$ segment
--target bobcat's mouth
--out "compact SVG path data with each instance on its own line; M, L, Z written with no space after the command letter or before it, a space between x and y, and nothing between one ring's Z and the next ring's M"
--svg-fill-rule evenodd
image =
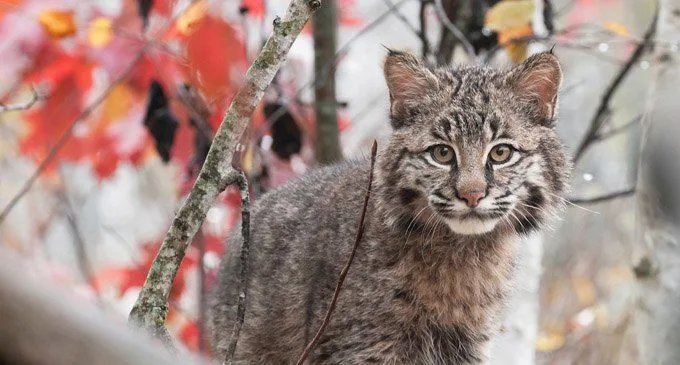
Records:
M469 235L475 235L487 233L493 230L500 220L503 214L496 211L491 212L478 209L470 209L462 213L453 213L450 211L445 211L437 210L438 214L441 215L451 231L458 234Z
M451 231L455 233L466 235L477 235L487 233L494 229L499 221L498 217L492 217L487 215L477 214L469 214L465 217L459 218L447 218L445 221Z

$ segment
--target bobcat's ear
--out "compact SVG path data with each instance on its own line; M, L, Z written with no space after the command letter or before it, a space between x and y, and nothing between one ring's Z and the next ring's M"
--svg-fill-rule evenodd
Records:
M390 50L384 65L384 74L389 91L391 104L390 111L391 116L397 120L401 117L405 116L409 109L422 101L423 96L433 91L437 86L437 78L418 58L411 54L404 52Z
M560 65L556 56L550 52L545 52L531 56L522 63L513 69L507 74L506 79L507 84L518 97L533 107L538 122L545 125L552 125L556 115L558 91L562 80L562 73Z

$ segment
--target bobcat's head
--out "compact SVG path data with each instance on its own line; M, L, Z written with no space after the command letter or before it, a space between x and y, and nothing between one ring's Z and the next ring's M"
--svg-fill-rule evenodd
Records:
M536 229L563 200L560 196L566 188L570 167L564 148L555 131L557 96L562 76L557 58L552 53L542 53L531 57L521 64L507 71L474 66L436 68L427 66L410 54L390 51L385 63L385 74L391 100L390 117L394 130L388 142L380 149L376 171L379 200L390 220L407 230L419 224L423 229L441 224L456 234L477 235L501 229L513 230L523 235Z

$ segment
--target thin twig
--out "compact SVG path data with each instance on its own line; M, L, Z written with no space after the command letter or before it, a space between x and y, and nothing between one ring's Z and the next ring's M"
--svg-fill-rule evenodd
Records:
M626 131L632 127L639 124L641 119L642 119L642 115L639 115L634 118L628 122L623 125L613 128L609 131L598 133L594 141L602 141Z
M475 51L472 45L466 37L452 22L447 15L442 3L442 0L435 0L435 5L436 13L440 21L458 40L463 46L467 55L469 60L475 60Z
M4 222L7 216L16 205L29 191L42 173L55 158L73 134L75 128L79 122L86 118L95 111L100 104L108 97L118 84L122 82L127 78L144 54L146 50L144 46L130 64L107 88L104 92L77 116L63 133L59 137L55 143L33 173L17 193L3 209L0 213L0 225Z
M323 77L317 78L297 88L289 100L297 100L307 88L316 86L319 83L325 82L330 70L340 58L346 54L352 44L368 33L388 18L389 16L398 11L399 7L410 0L399 0L376 18L355 34L340 47L332 58L324 66ZM265 125L270 125L287 112L287 108L284 104L268 117L265 122Z
M0 103L0 113L4 113L6 112L26 110L31 108L35 103L43 99L36 90L33 86L31 89L32 95L31 99L27 102L11 104L7 105Z
M87 251L86 244L83 238L75 216L76 212L70 201L67 191L65 190L62 195L62 198L68 210L66 217L74 237L74 249L79 270L83 279L92 289L100 306L104 304L102 299L96 282L93 282L94 276L94 272Z
M365 217L370 196L373 178L374 168L377 150L377 143L375 140L372 146L370 168L367 188L359 221L357 233L352 250L346 264L340 274L331 302L321 325L314 337L303 351L296 364L302 365L314 347L320 339L330 321L331 317L336 306L340 291L355 256L359 244L363 236L365 225Z
M383 0L384 3L391 9L395 9L393 13L408 29L416 35L420 37L421 37L421 31L420 31L414 26L411 23L399 9L395 8L395 3L394 3L390 0Z
M237 316L232 333L225 360L225 364L231 364L237 345L245 317L245 304L247 293L247 287L249 271L249 260L248 260L250 248L250 203L247 179L244 173L240 173L237 183L241 197L241 213L242 225L241 229L242 239L240 262L240 284L239 295L237 303Z
M204 163L191 190L176 214L150 269L144 284L129 316L130 324L144 329L154 336L162 336L168 332L164 325L168 309L168 297L180 265L192 238L201 226L208 211L218 196L228 186L238 181L239 174L232 166L234 156L241 137L249 124L252 114L281 65L294 41L315 10L322 4L319 0L292 0L283 19L277 17L274 21L273 32L245 75L242 86L234 97L216 133Z
M587 149L597 140L597 136L602 126L609 118L611 100L621 84L633 67L645 52L656 30L656 26L658 19L658 10L654 16L642 40L633 53L628 59L602 95L600 103L593 117L583 138L577 147L573 159L574 163L578 162L583 156Z
M426 0L421 0L420 3L419 16L420 30L418 33L421 41L422 49L422 58L427 59L430 53L430 45L429 41L427 37L427 25L426 12L428 1Z
M574 198L567 200L573 204L592 204L599 203L619 198L626 197L634 194L636 190L635 186L626 189L594 197Z

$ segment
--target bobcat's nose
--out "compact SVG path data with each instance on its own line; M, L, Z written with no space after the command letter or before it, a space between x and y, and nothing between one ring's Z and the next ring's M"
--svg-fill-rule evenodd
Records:
M486 196L486 192L482 190L470 190L468 191L463 191L459 192L458 196L460 199L465 201L468 207L472 208L477 206L479 201Z

